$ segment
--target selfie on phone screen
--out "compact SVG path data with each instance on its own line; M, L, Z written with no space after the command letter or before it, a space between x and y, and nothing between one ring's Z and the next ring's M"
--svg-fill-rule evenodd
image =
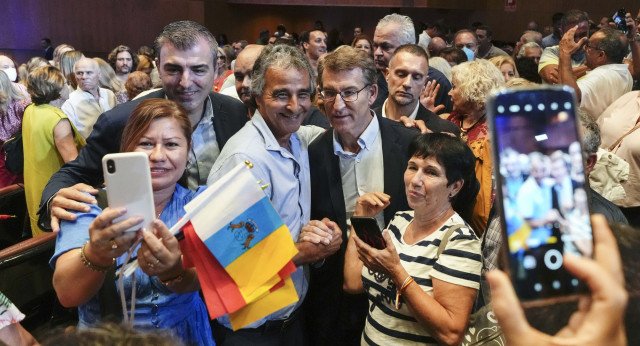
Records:
M494 125L499 166L504 218L507 233L512 277L516 291L521 299L528 300L564 295L580 291L580 284L577 279L568 274L562 265L564 252L587 257L593 257L593 245L581 145L577 130L573 99L570 93L556 90L527 90L498 96L494 104L495 108Z

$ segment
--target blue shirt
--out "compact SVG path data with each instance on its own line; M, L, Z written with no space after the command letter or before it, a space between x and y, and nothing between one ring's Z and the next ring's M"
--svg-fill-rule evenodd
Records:
M136 281L136 305L134 325L136 329L172 329L178 337L188 344L216 345L212 338L207 310L197 292L182 294L174 293L162 284L157 277L150 277L139 268L135 271ZM89 224L103 211L96 205L90 205L91 209L88 213L76 212L77 216L76 221L61 221L61 231L58 233L54 255L49 262L54 269L59 256L68 251L79 248L89 239ZM183 207L206 188L203 187L194 192L176 185L176 189L172 197L163 210L159 218L169 227L175 224L179 218L185 214ZM100 305L97 295L78 308L79 316L79 326L90 326L100 322ZM130 307L131 291L131 277L124 278L124 287L127 306ZM125 258L126 254L117 259L117 264L121 265Z
M215 163L208 178L207 184L211 185L229 171L238 165L248 160L253 164L252 173L258 180L262 180L261 184L269 184L264 191L270 199L276 210L288 228L294 241L297 241L302 227L310 221L310 174L308 152L308 144L325 130L314 126L303 126L296 132L291 135L289 141L291 152L281 147L274 136L261 115L257 112L248 123L227 142ZM302 304L308 288L308 281L304 274L304 266L298 266L297 270L290 276L294 284L298 295L299 301L247 326L247 328L257 328L269 320L285 319ZM227 327L231 328L228 315L218 318L219 322Z

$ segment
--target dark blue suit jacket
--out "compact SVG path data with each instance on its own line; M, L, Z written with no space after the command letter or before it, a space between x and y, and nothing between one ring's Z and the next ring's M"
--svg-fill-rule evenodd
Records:
M87 144L81 149L77 158L67 163L57 172L51 178L45 188L41 199L39 225L43 229L49 229L49 212L46 207L47 201L61 189L80 183L85 183L92 186L103 184L102 158L105 154L119 152L122 132L132 111L141 101L152 98L165 98L164 90L158 90L138 99L122 104L100 115L94 126L93 130L87 140ZM213 123L217 141L221 150L228 139L236 133L248 121L246 108L242 102L231 97L211 92L209 95L211 99L214 114Z
M342 231L343 241L339 251L326 259L322 267L311 270L311 277L309 290L305 300L306 318L311 342L316 345L349 344L347 339L357 342L348 336L356 334L358 345L359 336L363 329L367 311L368 301L364 295L355 296L347 294L342 290L344 257L347 244L346 210L344 200L338 156L334 155L333 142L333 131L329 130L314 141L309 148L309 156L311 172L311 219L321 220L324 216L337 223ZM403 177L408 163L408 147L413 138L420 133L416 130L407 128L401 123L378 116L382 143L384 178L384 192L391 196L391 205L384 210L385 225L389 222L397 211L410 210L406 197Z

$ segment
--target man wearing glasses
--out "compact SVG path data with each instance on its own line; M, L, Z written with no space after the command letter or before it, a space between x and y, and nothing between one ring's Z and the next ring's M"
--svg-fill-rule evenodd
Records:
M311 219L327 218L337 223L341 230L343 239L340 251L326 259L323 266L311 269L311 282L307 300L306 318L311 342L318 345L345 344L359 344L368 306L366 297L349 295L342 291L344 255L350 228L349 218L353 215L357 198L367 192L384 191L380 198L390 202L390 206L375 217L382 229L398 210L408 209L402 176L407 165L406 155L409 144L418 131L406 128L402 123L383 118L373 112L370 108L377 96L376 67L372 59L365 54L350 47L342 47L334 52L328 54L320 64L318 70L320 96L324 99L325 109L333 129L324 133L309 146L309 159L311 167Z
M597 118L615 100L632 89L633 80L627 64L622 63L627 51L628 38L620 31L610 28L604 28L594 33L589 39L583 38L576 42L574 36L578 26L568 30L563 36L559 45L559 74L560 83L573 87L581 109ZM577 81L571 67L571 55L584 48L586 65L591 71L583 78ZM629 36L635 39L635 28ZM637 45L637 41L631 43ZM634 57L634 61L640 57Z

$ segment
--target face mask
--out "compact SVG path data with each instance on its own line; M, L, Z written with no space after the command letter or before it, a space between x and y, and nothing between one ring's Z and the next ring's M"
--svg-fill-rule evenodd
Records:
M15 82L17 77L17 72L15 68L12 67L4 70L3 71L8 77L10 81Z
M466 55L468 59L468 61L472 61L474 59L474 55L475 55L473 51L466 47L463 47L462 49Z

